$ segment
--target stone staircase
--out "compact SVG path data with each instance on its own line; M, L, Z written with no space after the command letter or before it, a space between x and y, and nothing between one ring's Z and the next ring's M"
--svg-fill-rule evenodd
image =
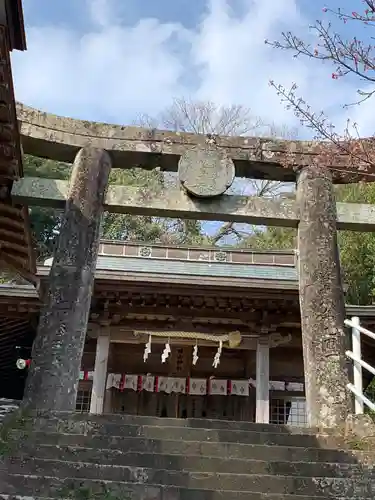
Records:
M16 400L13 400L4 398L0 398L0 424L2 420L3 420L10 414L14 411L18 409L19 407L20 402Z
M41 415L37 417L21 419L8 424L5 442L0 450L0 499L21 498L26 500L51 498L113 500L282 500L346 499L369 500L375 497L375 472L371 464L374 453L359 450L339 449L344 443L331 433L317 435L311 430L282 426L220 421L168 419L127 416L93 416L74 414Z

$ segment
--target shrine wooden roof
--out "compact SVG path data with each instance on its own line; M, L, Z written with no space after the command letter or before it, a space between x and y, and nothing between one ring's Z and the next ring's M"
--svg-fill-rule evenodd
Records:
M157 281L165 283L206 284L225 285L233 287L254 287L276 289L298 289L298 279L294 251L254 251L246 249L224 248L207 248L176 246L150 245L130 243L102 241L99 250L99 254L96 269L96 279L121 282L142 280L152 282ZM38 275L42 277L48 275L52 259L47 259L44 265L38 267Z
M99 256L97 265L97 269L104 270L113 270L117 271L146 273L159 274L157 273L165 274L197 276L208 276L222 278L239 278L262 279L294 281L297 281L297 273L295 268L271 265L238 264L218 262L192 262L176 261L172 260L166 261L151 258L145 259L137 257L121 257Z

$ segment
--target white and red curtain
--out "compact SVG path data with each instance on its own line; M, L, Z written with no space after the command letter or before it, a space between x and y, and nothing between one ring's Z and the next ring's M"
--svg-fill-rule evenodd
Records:
M256 387L256 381L240 379L241 380L233 380L193 378L170 377L145 375L125 374L108 374L106 389L115 388L121 391L128 389L140 392L142 391L153 392L163 392L169 394L174 393L194 395L226 395L249 396L250 392L250 387ZM283 391L303 391L304 387L301 383L288 383L276 381L270 381L270 390Z

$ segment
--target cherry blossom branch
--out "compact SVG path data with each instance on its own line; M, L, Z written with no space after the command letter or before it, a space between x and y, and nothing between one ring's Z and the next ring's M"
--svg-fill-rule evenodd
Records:
M303 56L325 62L328 61L334 64L334 70L331 74L332 79L336 80L347 75L354 75L371 84L375 84L375 47L372 36L369 42L354 37L349 39L334 31L331 23L318 20L314 25L310 26L310 30L316 37L316 44L312 45L289 31L281 34L281 40L271 42L267 39L265 43L275 48L292 51L295 57ZM366 26L375 27L375 0L362 0L366 8L362 14L357 12L345 13L341 9L335 10L327 8L322 9L324 13L329 13L345 23L349 21L361 22ZM374 95L375 88L368 90L358 89L360 99L356 102L345 106L361 103Z
M347 39L344 35L335 31L331 22L318 20L309 28L316 38L315 44L306 41L290 32L283 32L280 40L271 42L266 39L265 43L275 48L292 51L295 57L305 57L333 64L334 70L331 74L331 78L335 80L349 75L354 76L367 83L368 88L356 90L360 97L355 103L349 104L345 103L344 107L359 104L372 97L375 93L375 48L374 39L371 35L368 40L361 40L356 37ZM346 168L344 172L358 174L360 170L362 176L375 176L372 172L375 166L375 141L373 137L365 139L360 138L357 124L348 120L343 134L337 133L333 124L329 121L324 112L317 113L300 97L296 95L297 86L293 84L290 90L271 81L270 84L281 98L287 109L292 109L297 117L303 125L313 130L317 139L322 141L320 145L315 148L319 150L313 161L321 162L323 154L326 166L328 161L332 168L337 165L338 155L344 154L350 168ZM366 28L375 28L375 0L361 0L364 7L363 13L354 11L350 13L342 9L333 10L325 6L323 13L333 16L345 24L349 22L359 22Z
M352 123L348 119L343 135L338 134L335 130L335 126L331 123L323 112L317 113L313 111L306 101L296 95L297 85L295 84L288 90L272 81L270 81L270 86L274 88L280 97L282 102L286 104L286 109L292 109L299 120L301 124L315 131L315 135L314 139L323 141L320 153L314 161L320 162L324 159L324 164L334 166L338 154L343 154L347 156L353 168L340 169L340 171L355 175L360 171L365 176L375 177L375 174L366 171L372 169L375 165L375 141L373 138L367 139L360 139L357 123ZM350 126L355 135L355 138L350 131Z

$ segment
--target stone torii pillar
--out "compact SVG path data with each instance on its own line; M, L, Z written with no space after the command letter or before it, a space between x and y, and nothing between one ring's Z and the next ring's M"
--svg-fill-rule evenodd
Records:
M346 386L349 381L347 360L345 355L347 339L344 327L345 311L344 293L341 278L340 262L337 241L336 222L337 218L331 171L323 166L311 165L301 169L298 175L297 186L297 202L300 219L298 230L299 274L299 289L307 409L309 426L334 427L343 423L351 410L350 395Z
M78 152L74 162L66 208L62 220L60 233L50 273L47 293L43 298L44 302L40 317L39 325L32 352L32 360L26 385L23 405L32 410L39 409L61 411L71 411L75 409L77 391L80 367L89 316L99 242L101 217L103 212L103 206L111 165L110 157L106 151L86 146Z

